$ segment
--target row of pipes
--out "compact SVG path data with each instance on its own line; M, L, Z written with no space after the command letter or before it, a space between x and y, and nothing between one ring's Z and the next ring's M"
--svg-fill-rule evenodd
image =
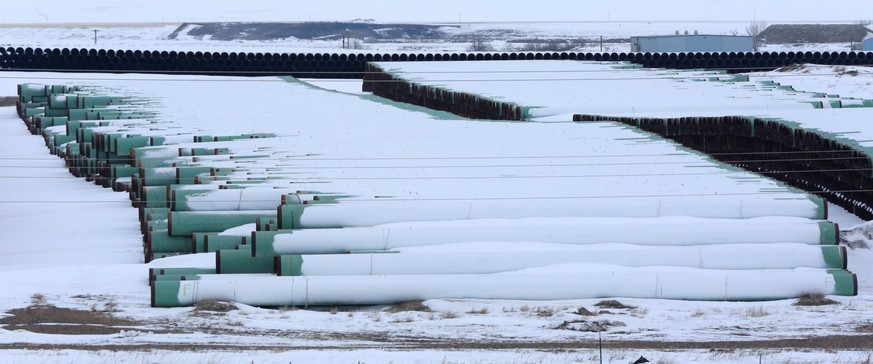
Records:
M640 118L576 114L573 119L578 122L597 121L613 121L633 126L674 140L685 146L708 154L721 161L763 174L808 191L818 191L829 200L866 220L873 219L873 157L862 149L780 120L751 117L728 116L722 117Z
M154 117L147 100L100 95L95 88L20 84L17 111L31 132L42 135L51 152L65 159L72 174L128 194L140 217L145 261L154 263L149 275L153 307L185 306L204 300L230 300L261 306L350 304L384 304L415 299L462 298L546 300L619 296L628 297L710 300L750 300L787 298L807 294L857 295L857 279L847 268L846 250L839 244L838 227L827 220L826 202L816 196L774 197L765 195L604 198L587 201L555 199L479 200L421 200L347 201L348 194L296 190L276 181L286 181L281 169L257 169L256 165L274 156L273 151L237 141L275 137L271 134L211 135L204 131L179 129ZM172 268L172 256L214 252L214 265Z
M376 61L458 61L481 60L576 60L599 61L626 61L649 67L688 69L706 68L711 69L727 69L733 72L744 72L756 70L767 70L798 63L807 63L837 65L873 65L873 55L868 52L811 52L693 52L577 53L573 52L443 53L397 53L393 54L365 53L261 53L126 50L62 48L45 49L39 48L8 47L0 49L0 69L72 71L146 71L155 72L253 76L266 75L290 75L300 78L362 78L367 72L366 63Z

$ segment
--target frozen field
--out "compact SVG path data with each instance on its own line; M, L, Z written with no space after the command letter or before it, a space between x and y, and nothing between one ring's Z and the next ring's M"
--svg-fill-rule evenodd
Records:
M39 137L30 136L11 108L3 108L3 191L15 191L4 196L2 230L7 249L16 253L3 255L2 281L10 283L0 297L4 309L53 306L111 315L129 322L101 324L111 328L105 334L71 335L79 325L53 324L61 330L4 330L0 336L5 356L21 362L62 361L171 360L249 362L252 357L271 362L363 361L368 362L412 361L427 362L556 362L596 360L594 332L578 332L592 323L608 328L603 334L608 362L628 362L640 354L650 359L679 362L733 362L761 357L768 361L863 362L871 349L863 344L850 351L823 350L828 341L869 340L871 289L873 256L868 249L850 250L849 268L859 276L860 291L857 297L834 297L841 304L822 308L793 306L794 300L759 302L694 302L617 298L633 308L602 309L609 312L584 320L575 313L581 306L596 312L598 300L551 301L543 302L462 300L432 300L424 302L432 312L376 307L344 307L320 310L275 310L246 307L225 314L188 308L150 309L145 266L142 262L135 210L130 208L126 195L111 192L68 176L60 160L48 155ZM608 148L652 148L653 162L711 163L662 142L630 137L632 130L604 125L488 123L452 119L445 115L405 109L355 95L324 91L276 79L249 79L244 82L222 82L222 88L234 91L233 108L222 108L227 99L206 97L220 88L202 78L171 82L171 77L144 78L131 76L91 75L68 81L64 75L9 73L2 88L13 91L15 82L85 82L153 100L167 122L186 119L185 128L233 132L274 131L281 137L263 140L291 152L313 151L334 157L362 153L354 148L379 135L421 135L413 144L373 145L361 149L374 155L419 154L423 156L445 156L446 151L430 148L409 149L434 132L459 134L443 136L456 144L449 155L506 155L503 144L510 135L533 136L586 140L587 155ZM771 181L747 176L744 184L693 182L684 187L722 190L772 188ZM371 182L361 185L334 179L340 188L375 193L397 185ZM504 135L464 150L463 135L497 133ZM154 261L150 266L178 266L211 258L188 256ZM294 111L293 117L277 109L262 109L255 117L242 106L256 103L278 105ZM859 223L858 219L839 213L831 215L845 229ZM564 153L554 145L526 151L544 156ZM326 115L329 120L350 120L353 124L330 124L301 122ZM560 189L562 178L552 178L561 196L573 191ZM312 170L330 180L337 172ZM272 120L289 117L279 131ZM818 345L789 340L820 339ZM189 352L176 345L196 344ZM324 129L355 132L326 134ZM698 349L675 351L689 344ZM651 184L662 189L673 183ZM250 87L262 91L236 92Z
M267 309L238 304L236 310L219 307L151 308L147 268L211 264L213 253L167 258L144 264L137 213L126 196L70 176L61 160L48 154L41 137L30 135L12 107L0 107L0 326L0 361L18 363L142 362L255 363L469 363L598 362L598 330L603 340L603 363L630 363L641 355L656 363L716 363L761 362L846 363L870 362L873 351L873 253L870 249L849 249L848 269L859 276L859 294L853 297L829 296L839 304L822 306L795 306L796 299L755 302L704 302L615 297L627 307L597 306L601 299L546 301L439 299L423 301L425 306L352 306ZM262 148L309 177L292 181L302 189L325 188L368 196L445 198L451 196L583 198L621 193L639 185L638 193L677 194L732 193L802 195L751 173L723 169L711 160L632 129L607 123L577 124L567 122L580 95L565 91L560 97L521 92L523 88L499 82L479 82L477 92L539 104L536 123L484 123L383 100L361 92L361 81L319 80L304 82L274 78L230 78L1 72L0 96L14 96L16 83L86 84L148 101L160 121L188 132L224 134L273 131L277 138L227 144L242 151ZM53 0L47 2L6 4L0 35L0 46L258 52L464 52L470 43L363 43L360 49L342 50L338 41L214 41L189 37L167 40L179 23L190 21L365 21L447 24L457 34L512 28L520 38L624 37L686 30L717 34L741 33L753 18L773 23L830 21L850 23L869 16L844 10L867 5L857 0L826 8L810 1L793 8L744 0L712 13L710 3L678 0L660 8L643 1L586 3L560 1L547 8L527 2L456 2L422 11L418 4L343 2L336 4L272 1L247 4L158 1L135 5L110 5L94 0L69 4ZM796 96L769 95L725 85L714 96L711 88L677 87L661 74L652 81L663 91L658 98L632 101L648 108L622 110L629 104L605 92L591 96L604 112L674 116L683 105L664 104L678 97L695 98L694 114L721 113L731 106L717 95L740 98L752 115L784 117L867 144L869 110L814 110L799 107ZM753 74L750 81L770 80L793 86L795 90L871 99L869 69L808 66L794 71ZM829 215L851 239L873 244L870 226L833 205ZM802 50L843 51L848 43L803 46ZM624 52L628 44L605 44L604 52ZM491 43L499 52L514 45L499 38ZM622 81L601 80L598 89L618 87ZM797 50L794 46L766 46L764 51ZM574 51L600 51L599 44L590 43ZM840 119L842 123L824 123L815 114ZM581 307L598 315L583 317ZM686 9L680 18L670 8Z

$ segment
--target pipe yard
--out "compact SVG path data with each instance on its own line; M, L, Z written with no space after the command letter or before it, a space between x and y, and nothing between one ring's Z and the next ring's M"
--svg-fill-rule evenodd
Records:
M259 306L369 305L433 299L558 300L617 297L719 301L788 299L809 294L855 296L860 287L836 224L829 221L826 198L862 216L870 215L871 158L862 140L851 140L836 122L820 128L802 124L816 115L848 121L868 117L873 101L863 98L801 91L773 82L752 82L747 75L708 70L647 69L625 62L558 60L449 62L372 62L367 65L362 89L394 102L316 89L293 78L163 75L52 84L19 84L16 111L31 133L42 137L49 153L62 159L72 175L128 196L139 220L144 262L166 261L148 272L152 307L190 306L203 301L224 300ZM332 108L323 118L297 115L279 105L288 97ZM173 266L173 260L187 255L200 257L193 266ZM600 90L596 95L581 92L581 84ZM778 181L733 167L746 167ZM668 89L672 97L652 97Z

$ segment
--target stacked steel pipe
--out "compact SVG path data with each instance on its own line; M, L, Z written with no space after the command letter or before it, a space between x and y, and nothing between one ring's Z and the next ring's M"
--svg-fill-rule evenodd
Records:
M674 140L690 148L706 153L723 162L754 171L808 191L814 191L867 221L873 218L873 162L870 155L845 143L828 138L814 131L791 126L781 121L758 118L733 116L715 117L647 118L617 117L579 114L574 116L574 121L613 121L633 126Z
M857 278L846 270L846 250L838 245L838 226L826 220L826 207L822 199L800 195L776 200L758 196L661 197L600 199L586 202L547 199L348 202L343 194L296 190L271 184L273 170L252 173L252 165L267 155L254 146L234 147L238 140L272 137L271 133L219 136L169 128L126 97L107 97L85 87L21 85L18 111L33 133L42 133L51 151L65 158L73 174L128 193L140 217L145 261L189 253L215 252L214 266L184 268L156 268L149 270L153 306L179 306L210 299L230 299L256 305L359 304L391 303L404 300L457 297L500 299L558 299L613 296L718 300L787 298L807 293L857 295ZM573 263L570 271L553 267Z
M69 72L110 72L127 71L148 73L229 75L250 76L273 75L290 75L301 78L362 78L366 73L365 63L372 61L440 61L477 60L564 60L613 61L628 61L647 67L687 69L725 69L735 72L769 70L797 63L810 63L830 65L873 65L873 52L754 52L618 53L576 53L572 52L532 53L472 53L414 54L410 53L392 54L352 53L347 54L309 53L268 53L167 51L58 48L49 49L37 48L8 47L0 49L0 69L33 71L46 70Z
M449 90L442 87L417 84L393 75L374 64L367 64L364 74L363 90L388 99L452 113L464 117L491 120L510 120L519 121L528 119L529 108L509 102L501 102L474 94Z

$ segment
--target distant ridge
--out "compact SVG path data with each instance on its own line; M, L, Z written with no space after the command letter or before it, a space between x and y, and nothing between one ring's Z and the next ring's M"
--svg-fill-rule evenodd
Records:
M869 34L873 32L863 25L849 24L775 24L769 26L757 36L767 44L822 43L860 42Z
M445 36L440 25L402 24L381 24L361 22L312 22L290 23L259 23L239 22L219 23L183 23L167 38L174 39L182 35L197 37L206 37L217 40L273 40L289 38L306 39L337 40L344 36L359 39L438 39Z

